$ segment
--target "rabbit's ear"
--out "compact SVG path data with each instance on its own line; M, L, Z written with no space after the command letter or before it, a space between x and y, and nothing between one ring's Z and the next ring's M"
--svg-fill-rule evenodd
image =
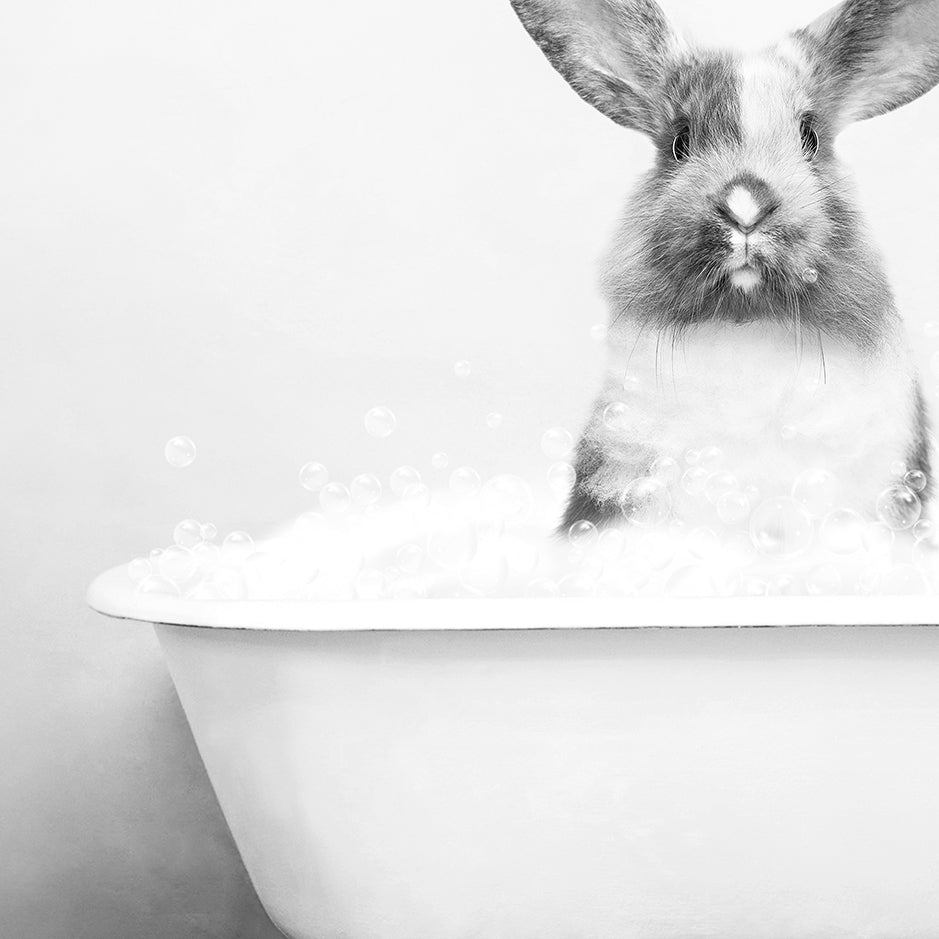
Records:
M846 0L795 35L811 55L814 72L825 104L837 113L843 122L866 119L889 111L913 100L939 83L939 0Z
M649 133L657 131L655 90L663 78L664 70L672 55L675 39L663 13L653 0L511 0L513 7L527 30L551 63L583 98L617 123Z

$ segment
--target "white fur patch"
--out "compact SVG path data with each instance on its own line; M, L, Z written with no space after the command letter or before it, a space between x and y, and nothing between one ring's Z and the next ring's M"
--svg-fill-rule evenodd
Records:
M744 226L752 225L759 215L760 207L748 189L740 184L732 189L727 198L727 207L732 215Z
M731 275L731 282L737 287L745 291L751 290L760 283L761 279L760 273L752 267L747 267L734 271Z

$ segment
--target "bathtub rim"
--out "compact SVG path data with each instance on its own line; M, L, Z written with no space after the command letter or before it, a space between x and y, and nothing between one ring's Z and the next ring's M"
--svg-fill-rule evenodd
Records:
M738 628L849 626L939 626L939 598L932 596L880 596L675 598L514 598L308 601L302 600L202 600L137 594L124 564L101 573L89 586L86 599L92 609L109 617L149 623L201 628L307 632L444 631L495 631L549 629Z

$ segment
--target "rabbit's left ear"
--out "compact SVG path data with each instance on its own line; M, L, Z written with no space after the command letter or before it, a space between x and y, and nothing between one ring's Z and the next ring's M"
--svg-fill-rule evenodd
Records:
M919 97L939 82L939 0L846 0L794 35L811 57L813 70L824 105L839 115L841 123L865 119L890 111Z

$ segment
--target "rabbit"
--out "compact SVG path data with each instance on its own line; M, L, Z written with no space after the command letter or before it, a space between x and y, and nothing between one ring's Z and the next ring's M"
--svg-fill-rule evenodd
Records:
M769 48L750 55L694 49L672 29L655 0L511 0L514 10L543 53L580 96L618 124L647 133L655 146L655 164L631 195L602 269L601 288L610 308L604 385L576 449L576 477L559 532L584 519L598 526L693 517L702 487L712 502L731 490L749 501L789 496L805 472L837 479L837 499L821 497L820 513L839 505L869 518L891 509L883 494L901 490L901 502L926 505L933 488L929 475L932 440L924 397L882 262L867 236L849 176L835 155L834 140L845 125L888 112L922 95L939 81L939 0L848 0ZM912 514L892 527L908 527Z

